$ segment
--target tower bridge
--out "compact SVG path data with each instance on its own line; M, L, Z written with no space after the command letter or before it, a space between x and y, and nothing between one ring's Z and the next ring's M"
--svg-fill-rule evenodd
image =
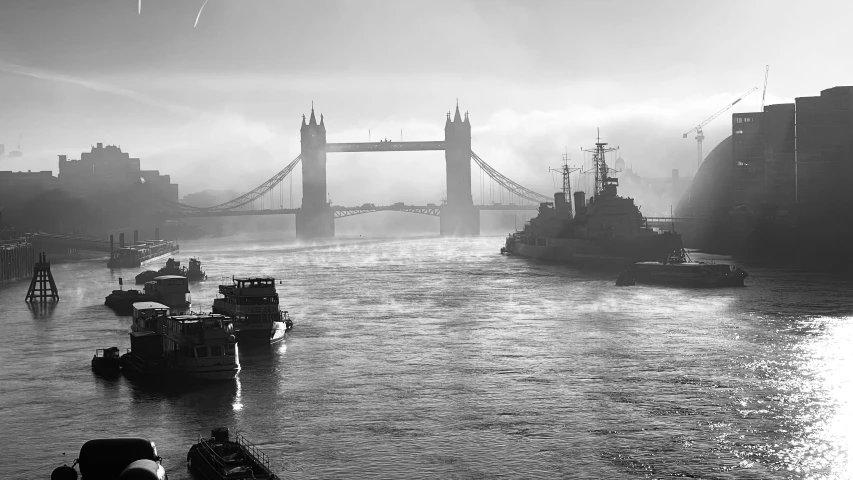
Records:
M457 105L453 118L448 111L445 126L445 139L441 141L387 141L360 143L327 143L326 128L322 113L318 123L312 106L309 120L303 115L301 130L301 151L299 156L273 177L248 193L223 204L205 208L169 202L170 210L164 213L170 218L295 214L297 238L316 238L333 237L335 233L334 219L379 211L399 211L440 217L440 235L478 235L480 231L480 210L534 210L540 202L551 201L549 197L524 187L498 172L471 150L471 126L467 112L462 116ZM445 151L447 198L441 205L432 204L417 206L398 203L388 206L363 205L359 207L332 206L327 200L327 154L345 152L403 152L408 151ZM246 205L253 205L290 175L300 160L302 164L302 203L300 208L269 208L257 210L246 210ZM477 164L483 177L488 176L502 191L506 191L508 203L497 202L475 205L472 193L472 160Z

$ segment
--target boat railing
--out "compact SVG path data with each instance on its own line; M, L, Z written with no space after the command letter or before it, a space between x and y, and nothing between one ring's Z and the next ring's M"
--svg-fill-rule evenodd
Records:
M235 441L243 450L245 456L256 464L263 467L270 472L270 461L263 452L245 438L242 434L235 432ZM199 444L208 454L213 461L221 468L228 466L228 461L221 457L209 443L210 439L199 436Z
M244 448L244 451L258 464L263 466L268 471L270 471L270 462L267 456L263 452L250 442L239 432L235 432L235 441Z

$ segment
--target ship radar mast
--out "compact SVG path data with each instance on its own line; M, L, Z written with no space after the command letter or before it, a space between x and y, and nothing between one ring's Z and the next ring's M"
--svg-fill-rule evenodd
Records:
M581 171L581 168L577 168L569 167L568 163L569 157L569 153L564 153L562 157L563 165L558 168L549 167L549 172L558 172L562 177L562 185L561 190L564 195L564 197L567 201L571 201L570 174L573 172Z
M592 153L593 170L595 175L594 194L597 197L603 194L615 196L619 179L607 176L613 170L608 168L605 157L607 153L618 151L618 147L607 147L608 143L601 142L600 133L600 129L597 129L597 141L594 149L581 149L585 152Z

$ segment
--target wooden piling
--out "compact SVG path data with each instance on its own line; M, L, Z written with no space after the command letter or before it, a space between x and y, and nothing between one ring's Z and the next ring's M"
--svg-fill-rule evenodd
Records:
M39 254L39 260L34 266L32 280L25 300L29 302L34 301L45 301L49 299L56 301L60 300L59 299L58 291L50 270L50 263L46 261L46 256L43 252Z

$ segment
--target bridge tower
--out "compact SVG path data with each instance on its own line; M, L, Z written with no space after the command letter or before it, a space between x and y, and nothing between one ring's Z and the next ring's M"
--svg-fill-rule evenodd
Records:
M326 131L322 114L318 125L312 104L310 119L306 125L304 114L301 129L301 153L303 192L302 206L296 215L296 237L305 239L334 237L334 214L327 199L326 166Z
M463 120L457 104L453 120L448 112L445 128L445 149L447 194L446 203L442 206L440 214L440 232L442 236L465 235L480 235L480 222L479 211L474 207L471 186L471 127L467 112Z

